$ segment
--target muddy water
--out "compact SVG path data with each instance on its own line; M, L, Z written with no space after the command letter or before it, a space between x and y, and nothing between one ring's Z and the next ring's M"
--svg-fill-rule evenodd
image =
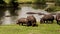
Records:
M35 13L39 13L40 12L40 13L45 13L45 14L48 14L49 13L41 9L40 9L40 6L39 9L34 9L33 7L34 7L34 4L33 7L32 6L28 4L28 5L25 5L26 4L18 6L21 7L18 10L12 10L11 8L9 11L8 9L6 11L4 11L4 14L0 20L3 25L6 25L7 24L8 25L8 24L16 24L17 19L19 19L19 18L26 18L27 16L32 15L36 18L37 22L40 21L40 18L42 18L43 17L43 15L38 15L38 14L26 14L27 12L35 12ZM36 7L36 6L35 6ZM12 10L12 11L11 11ZM13 11L13 12L12 11ZM12 12L12 13L11 12ZM17 14L17 15L16 15ZM15 16L14 15L15 15Z
M33 9L33 8L29 6L30 7L25 6L24 8L24 6L20 8L22 9L18 11L18 16L19 14L18 18L27 18L27 16L32 15L37 19L37 23L40 19L40 17L41 19L43 15L33 14L26 14L27 12L31 12L40 13L44 13L46 14L49 13L45 11L40 9Z
M3 18L5 18L3 20L3 24L8 24L12 23L11 17L7 17L5 16L10 16L10 14L8 10L4 12L6 13L5 14Z

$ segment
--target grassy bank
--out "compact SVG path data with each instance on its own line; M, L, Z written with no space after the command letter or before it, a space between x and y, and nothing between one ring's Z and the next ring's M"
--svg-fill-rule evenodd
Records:
M25 26L13 25L4 25L0 26L0 34L60 34L60 26L56 24L38 24L38 27L34 27L30 26L30 27Z
M35 2L35 0L17 0L18 3L29 2ZM12 0L3 0L7 3L8 3Z

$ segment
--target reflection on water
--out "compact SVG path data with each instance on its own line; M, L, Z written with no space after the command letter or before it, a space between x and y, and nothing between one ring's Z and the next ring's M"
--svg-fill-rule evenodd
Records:
M11 17L4 17L3 22L3 24L11 24L12 22Z
M28 14L25 13L30 12L33 10L31 9L33 8L29 7L24 6L26 7L21 7L21 10L18 11L18 16L19 14L18 18L25 17L26 18Z
M3 24L11 24L12 23L12 19L11 19L9 11L7 11L9 10L5 11L4 19L3 20Z
M9 10L7 10L6 9L4 17L5 16L10 16Z

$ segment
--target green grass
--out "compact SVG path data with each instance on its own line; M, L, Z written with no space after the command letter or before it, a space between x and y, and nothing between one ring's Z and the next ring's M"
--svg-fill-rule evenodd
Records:
M0 28L0 34L60 34L60 25L54 24L38 24L38 27L34 27L30 26L31 27L24 26L20 26L22 25L18 26L20 25L1 25Z
M55 8L56 11L60 11L60 6L56 6L56 10Z
M20 3L25 2L35 2L35 0L18 0L16 1ZM7 3L8 3L12 0L3 0Z

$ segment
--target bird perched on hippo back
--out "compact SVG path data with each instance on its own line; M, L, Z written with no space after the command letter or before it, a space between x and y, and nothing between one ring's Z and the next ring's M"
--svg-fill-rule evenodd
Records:
M56 18L57 24L59 24L60 25L59 21L60 23L60 13L58 13L56 14Z
M44 22L45 23L46 22L47 24L49 20L49 24L51 20L51 24L52 22L53 24L54 16L50 14L46 14L41 18L40 22Z
M29 25L36 26L36 19L32 14L31 16L27 16L28 22L31 24Z
M20 24L18 25L22 24L23 25L24 24L29 25L27 24L28 22L27 18L21 18L17 20L17 24Z

